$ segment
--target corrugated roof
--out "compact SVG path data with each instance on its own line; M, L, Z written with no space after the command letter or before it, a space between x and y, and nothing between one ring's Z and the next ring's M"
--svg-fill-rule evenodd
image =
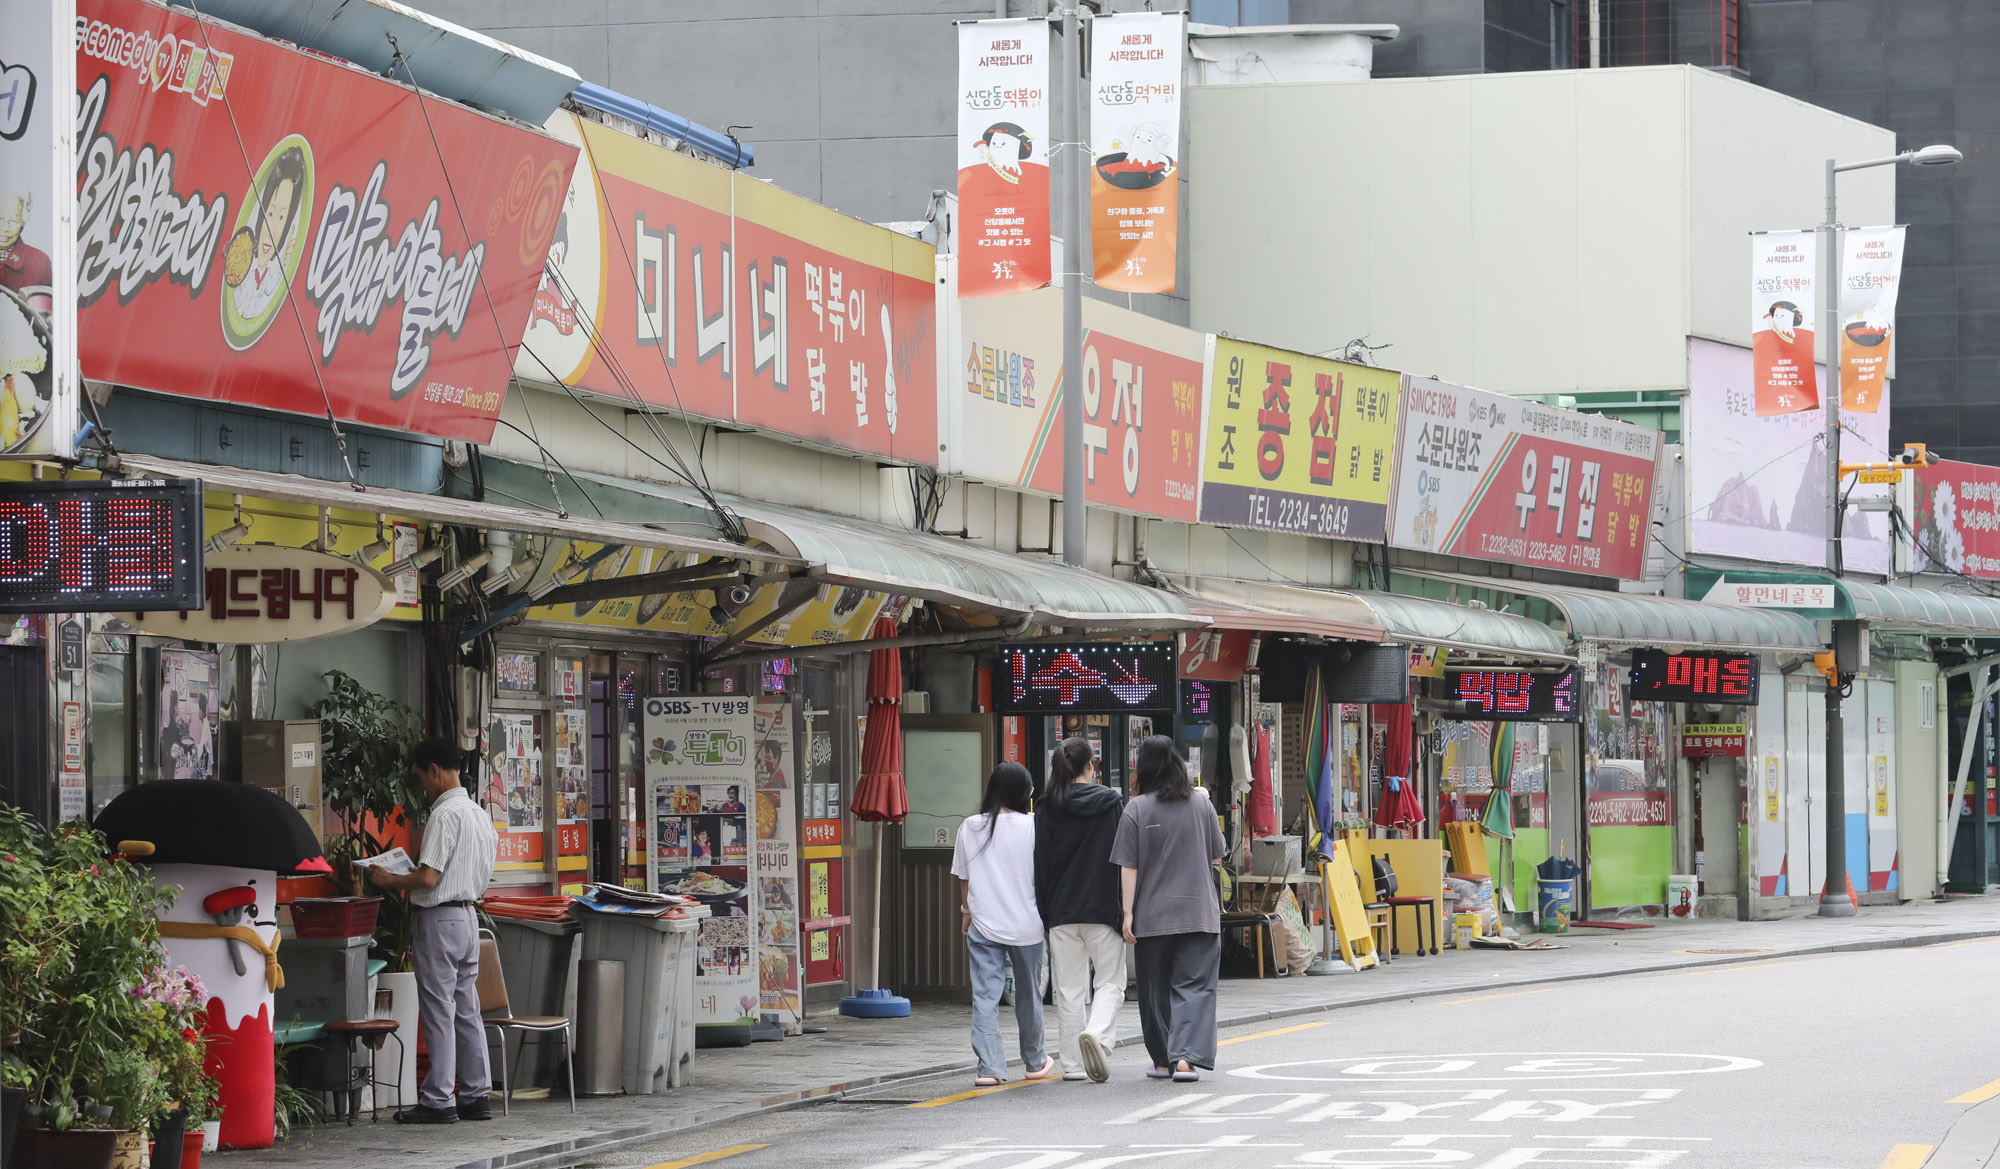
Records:
M1569 624L1568 635L1575 640L1612 645L1713 647L1772 652L1808 652L1822 648L1822 641L1812 621L1784 610L1718 605L1676 598L1571 587L1520 580L1506 580L1440 572L1416 572L1400 569L1396 572L1468 587L1543 599L1560 610Z

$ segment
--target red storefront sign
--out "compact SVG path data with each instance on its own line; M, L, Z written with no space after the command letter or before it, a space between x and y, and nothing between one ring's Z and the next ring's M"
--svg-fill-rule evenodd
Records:
M1694 758L1745 757L1747 750L1747 727L1743 724L1725 724L1697 725L1684 725L1681 733L1682 757Z
M484 443L491 435L577 152L573 146L331 60L141 0L77 0L77 251L81 362L85 377L189 397L237 403Z
M1962 574L1983 579L2000 579L2000 468L1946 460L1916 468L1915 509L1911 526L1915 533L1914 561L1919 571Z
M1221 681L1239 681L1246 671L1252 631L1209 629L1180 634L1178 674L1181 678Z

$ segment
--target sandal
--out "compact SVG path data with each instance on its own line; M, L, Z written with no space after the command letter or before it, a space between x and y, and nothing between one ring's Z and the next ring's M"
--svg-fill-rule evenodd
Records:
M1156 1066L1148 1069L1145 1073L1147 1078L1158 1079L1171 1079L1174 1073L1171 1069Z
M997 1087L1005 1083L1004 1078L985 1076L976 1076L974 1082L975 1088Z
M1039 1070L1025 1071L1024 1080L1037 1080L1054 1078L1059 1074L1055 1070L1057 1061L1052 1055Z

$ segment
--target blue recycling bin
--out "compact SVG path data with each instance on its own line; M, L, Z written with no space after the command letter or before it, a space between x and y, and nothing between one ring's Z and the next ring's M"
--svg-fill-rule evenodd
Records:
M1540 932L1547 934L1565 933L1574 911L1575 877L1559 879L1537 878L1537 918Z

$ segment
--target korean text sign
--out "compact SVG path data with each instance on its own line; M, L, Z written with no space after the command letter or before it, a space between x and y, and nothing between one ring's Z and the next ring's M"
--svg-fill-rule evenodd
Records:
M960 295L967 297L991 296L1033 290L1051 282L1049 131L1049 26L1040 19L995 19L959 24L957 143L961 270Z
M1083 374L1085 489L1090 504L1170 519L1194 521L1198 493L1204 335L1111 305L1085 300ZM1062 402L1071 385L1062 367L1060 291L1048 289L1014 297L959 302L960 375L948 403L952 432L945 465L970 478L1059 496L1063 487L1061 428Z
M1130 292L1169 293L1175 290L1178 229L1179 139L1186 19L1183 13L1134 12L1096 17L1091 23L1090 122L1091 239L1096 283L1101 287Z
M76 57L78 150L77 259L83 370L88 378L179 394L482 442L489 441L576 154L567 144L333 61L140 0L78 0Z
M2000 579L2000 468L1946 460L1916 470L1913 562L1918 571L1958 573L1985 579Z
M1752 278L1751 305L1756 413L1759 417L1812 410L1820 401L1815 362L1815 334L1817 239L1812 231L1784 231L1752 235Z
M583 142L583 158L566 200L516 371L524 380L557 382L625 403L743 424L847 450L929 465L937 459L934 251L921 241L841 215L788 192L560 111L549 122L551 133Z
M1905 228L1898 226L1851 229L1846 236L1839 295L1842 410L1875 413L1882 409L1887 393Z
M1427 379L1410 378L1406 388L1391 542L1398 547L1627 579L1643 578L1659 435L1650 429Z
M1367 541L1382 539L1394 475L1395 434L1401 406L1401 375L1391 371L1324 359L1220 337L1212 343L1200 522Z

